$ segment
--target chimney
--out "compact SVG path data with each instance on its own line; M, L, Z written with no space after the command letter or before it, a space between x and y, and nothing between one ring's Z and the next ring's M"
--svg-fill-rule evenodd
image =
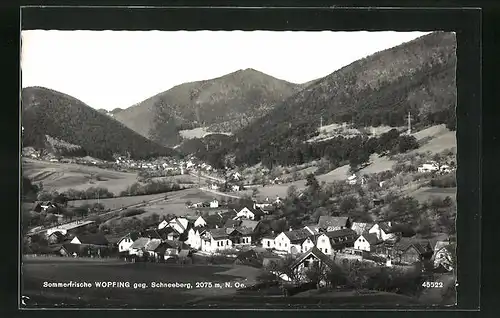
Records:
M293 231L292 226L291 228L290 226L289 231Z
M217 225L215 225L215 228L218 229L220 227Z

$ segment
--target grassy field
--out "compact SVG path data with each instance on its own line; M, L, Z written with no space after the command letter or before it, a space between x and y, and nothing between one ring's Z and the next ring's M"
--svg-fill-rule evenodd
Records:
M43 182L44 189L49 190L56 190L60 192L67 190L71 188L79 190L85 190L91 187L106 187L110 192L117 193L124 190L130 185L137 181L137 174L133 173L112 171L84 165L47 162L40 161L23 158L22 165L23 175L29 178L35 182Z
M423 187L406 194L416 199L421 202L424 202L430 199L435 198L439 198L443 199L448 196L452 198L456 202L456 198L457 188L439 188Z
M142 217L150 215L155 213L161 216L162 215L172 214L180 216L189 214L190 215L194 215L194 210L186 208L186 202L190 201L193 203L209 201L213 199L214 197L220 200L224 197L219 196L204 192L198 189L191 189L187 190L184 190L177 195L171 200L163 201L149 205L145 208L147 213L141 214Z
M196 128L188 130L183 130L179 131L180 135L185 139L202 138L203 138L207 135L212 134L214 133L209 131L205 128L201 127L197 128ZM219 132L216 134L223 134L230 135L229 133L225 133Z
M69 201L68 204L69 207L78 207L87 204L93 204L98 202L104 205L105 209L113 210L118 209L132 205L138 204L144 201L154 200L165 197L165 195L171 195L181 191L157 194L139 196L133 196L121 197L102 199L77 200ZM185 191L187 190L180 190Z
M24 259L22 267L22 294L31 297L29 307L41 308L82 306L86 307L143 308L182 307L184 303L193 300L193 294L189 293L196 290L196 282L231 283L232 287L218 288L226 293L236 292L234 282L243 282L245 277L224 274L228 269L227 265L216 266L204 265L182 265L147 263L127 263L115 261L108 261L55 258L40 258L36 259ZM87 288L55 288L43 287L43 282L71 282L91 282L93 287ZM129 282L131 287L113 288L95 287L95 282ZM192 287L169 288L165 287L157 288L152 287L151 282L174 283L189 283ZM198 297L203 297L205 291L208 297L214 293L207 287L198 292ZM142 285L134 289L134 282Z

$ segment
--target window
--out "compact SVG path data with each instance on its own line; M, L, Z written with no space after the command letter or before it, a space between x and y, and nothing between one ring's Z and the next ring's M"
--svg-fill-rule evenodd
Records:
M285 243L285 247L287 247L287 243Z
M267 241L267 245L269 248L270 244L270 241Z
M325 243L325 239L323 239L322 238L321 243Z
M282 245L280 242L279 244L280 248Z

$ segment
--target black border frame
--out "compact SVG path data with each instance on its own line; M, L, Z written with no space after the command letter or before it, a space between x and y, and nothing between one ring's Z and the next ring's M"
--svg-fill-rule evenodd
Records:
M481 250L480 245L481 225L481 131L481 10L472 8L465 9L431 8L358 8L354 9L346 8L325 9L321 8L266 8L262 9L238 8L140 8L136 9L122 8L112 8L26 7L22 13L22 29L49 29L70 30L77 29L100 30L106 29L139 30L320 30L342 30L347 31L366 30L430 31L434 30L455 31L457 38L457 74L458 102L457 111L458 187L457 197L458 205L457 231L459 267L458 274L458 306L454 309L473 310L478 309L480 301L480 268Z

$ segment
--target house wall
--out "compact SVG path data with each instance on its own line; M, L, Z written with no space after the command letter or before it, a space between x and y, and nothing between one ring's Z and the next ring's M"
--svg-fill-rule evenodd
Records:
M290 247L290 241L287 236L283 233L280 233L275 239L275 248L276 250L290 252L291 245Z
M196 249L200 249L201 247L202 240L200 235L198 231L193 231L193 234L189 236L190 241L191 245L191 247Z
M212 238L210 239L212 240L208 241L202 240L202 251L213 253L219 250L223 250L232 248L232 241L227 238L216 240Z
M75 244L82 244L79 239L75 236L70 242L70 243Z
M119 252L123 252L129 250L130 246L133 244L133 240L129 237L123 239L119 242L118 247Z
M369 252L371 251L371 247L369 242L362 236L360 236L354 243L354 249L367 251Z
M333 253L333 249L329 238L325 235L323 235L325 234L321 235L317 238L316 247L322 252L327 255L331 255Z
M310 239L308 238L302 245L302 246L301 250L303 254L304 253L308 251L315 246L314 242Z
M164 220L158 225L158 229L162 229L166 227L168 224L169 223L165 220Z
M410 248L401 254L400 259L401 262L411 264L419 261L420 259L420 254L416 251L414 247L410 247Z
M300 244L290 244L290 248L288 252L292 254L296 254L301 253L302 245Z
M262 247L267 248L275 248L275 240L270 238L263 238L262 241Z
M255 216L251 211L246 208L243 208L242 210L238 212L236 217L241 217L246 218L252 220L254 220Z
M164 259L166 260L175 256L179 254L178 249L172 248L168 248L165 250Z
M206 226L206 222L201 216L194 222L194 226L197 227L202 226L200 227Z
M211 202L210 203L210 208L218 208L219 206L219 202L217 201L213 201Z

